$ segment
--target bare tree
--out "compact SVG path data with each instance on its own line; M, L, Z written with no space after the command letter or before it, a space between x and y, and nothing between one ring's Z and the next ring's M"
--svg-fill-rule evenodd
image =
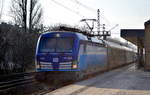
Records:
M1 19L3 10L3 6L4 2L3 0L0 0L0 21Z
M40 3L39 5L37 0L12 0L12 2L11 9L10 9L12 13L12 16L16 24L22 26L25 30L26 33L27 29L28 27L30 32L33 28L39 27L38 26L41 20L42 16L42 9Z
M14 18L14 22L18 25L22 26L25 30L26 33L27 27L27 0L12 0L12 5L10 11L11 9L13 20Z
M38 0L30 0L30 7L29 20L29 32L31 32L33 28L39 27L41 25L42 13L43 15L42 9L40 4L38 4Z

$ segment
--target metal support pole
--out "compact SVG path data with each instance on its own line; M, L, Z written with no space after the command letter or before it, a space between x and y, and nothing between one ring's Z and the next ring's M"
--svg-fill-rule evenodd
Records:
M97 13L97 31L100 36L100 10L98 8Z

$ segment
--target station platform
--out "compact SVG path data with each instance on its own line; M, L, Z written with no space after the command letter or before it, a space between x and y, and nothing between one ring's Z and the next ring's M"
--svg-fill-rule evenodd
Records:
M49 93L45 94L46 95L150 95L150 72L146 72L143 70L136 69L136 65L134 64L132 64L125 67L113 70L99 75L93 78L79 82L69 85L53 91Z

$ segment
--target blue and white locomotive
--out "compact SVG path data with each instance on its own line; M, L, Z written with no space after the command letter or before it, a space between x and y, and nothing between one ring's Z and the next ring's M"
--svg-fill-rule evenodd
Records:
M49 72L49 74L52 74L58 78L58 76L65 79L77 79L82 78L87 75L102 71L107 70L135 61L134 59L135 53L133 50L128 47L122 46L119 44L111 44L114 42L110 42L102 40L97 40L96 38L88 37L80 33L62 31L60 32L53 32L45 33L40 36L37 44L36 55L36 70L39 72Z

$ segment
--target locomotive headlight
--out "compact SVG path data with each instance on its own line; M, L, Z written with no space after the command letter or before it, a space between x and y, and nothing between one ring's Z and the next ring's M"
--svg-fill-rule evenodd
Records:
M56 34L56 37L60 37L60 34Z
M72 67L74 69L78 68L77 67L77 64L73 64Z
M40 68L40 64L39 66L37 63L36 68Z
M73 61L72 64L72 68L75 69L79 66L77 64L78 62L77 61Z
M40 62L36 60L35 62L36 68L40 68Z

